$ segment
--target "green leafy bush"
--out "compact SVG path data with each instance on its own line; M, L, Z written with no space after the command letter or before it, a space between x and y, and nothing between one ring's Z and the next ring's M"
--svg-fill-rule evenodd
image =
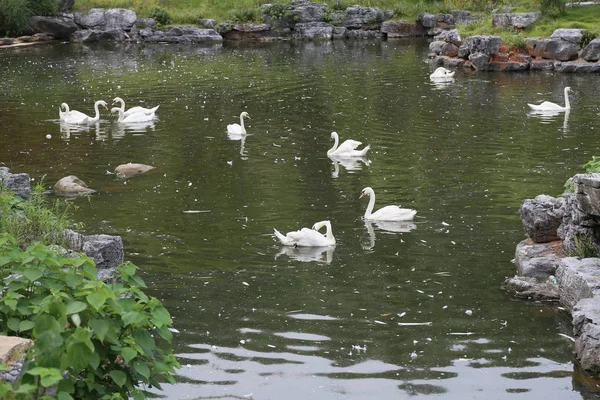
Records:
M556 12L560 13L564 13L566 8L566 0L537 0L541 13L545 15L551 14Z
M58 0L0 0L0 32L7 34L21 34L27 30L29 20L32 16L39 15L54 15L58 10Z
M172 373L179 366L169 346L172 340L170 314L158 299L148 296L141 290L147 287L136 272L137 267L129 262L120 266L112 283L98 281L96 267L91 259L85 256L68 258L40 243L35 243L23 250L12 237L2 234L0 238L0 289L3 295L0 299L0 334L32 338L34 343L24 367L24 375L16 389L21 394L18 398L44 398L48 387L57 388L56 398L61 399L146 399L142 384L160 388L160 381L174 382ZM157 339L165 342L161 347ZM4 393L3 398L12 398Z
M256 22L260 21L260 14L258 9L254 8L243 8L239 9L231 10L231 17L232 21L241 23L248 22Z
M149 17L154 19L159 25L167 25L170 23L170 19L169 15L165 9L158 7L153 7L148 11L148 15Z
M584 169L586 173L596 173L600 172L600 157L592 156L592 159L582 166Z

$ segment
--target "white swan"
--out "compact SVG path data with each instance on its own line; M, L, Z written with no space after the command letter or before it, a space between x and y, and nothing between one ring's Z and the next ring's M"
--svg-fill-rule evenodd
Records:
M274 233L277 238L283 245L299 247L319 247L334 246L336 242L331 229L331 225L329 221L320 221L313 225L312 229L302 228L301 230L289 232L285 235L281 234L278 230L274 228ZM325 235L321 234L318 230L324 226L328 227Z
M346 140L338 147L339 140L339 136L337 132L332 132L331 137L334 141L334 146L326 152L328 156L351 157L360 157L365 156L367 152L370 148L370 144L361 150L357 150L355 149L363 143L361 142L350 139Z
M454 75L456 71L451 71L443 67L439 67L431 74L430 75L430 79L448 79L453 78Z
M231 124L227 125L227 132L230 134L243 134L245 135L247 133L244 124L244 118L246 118L251 119L248 113L243 111L240 115L240 124Z
M119 115L117 122L124 123L136 123L152 121L155 117L155 113L147 114L142 112L138 113L130 114L129 116L125 116L122 108L117 107L113 107L111 110L111 114L117 112Z
M120 103L120 109L123 110L124 116L126 117L132 114L140 113L149 114L153 114L157 111L160 106L161 105L157 105L156 107L151 108L147 108L139 106L132 107L127 110L125 110L125 103L123 99L119 97L115 97L113 100L113 105L116 103Z
M407 221L413 219L417 212L417 210L401 208L395 205L386 206L373 213L372 212L375 202L375 193L371 187L365 187L361 192L359 199L366 195L370 197L368 205L364 215L365 220L382 221Z
M528 105L532 110L537 111L561 111L570 110L570 104L568 94L572 89L568 86L564 88L565 106L563 107L555 103L551 102L545 101L539 105L529 104Z
M101 105L107 109L107 102L100 100L95 102L94 106L95 114L94 118L88 115L75 110L69 111L68 106L65 102L60 107L66 106L67 111L63 115L62 121L68 124L92 124L99 121L100 117L99 109L99 105Z

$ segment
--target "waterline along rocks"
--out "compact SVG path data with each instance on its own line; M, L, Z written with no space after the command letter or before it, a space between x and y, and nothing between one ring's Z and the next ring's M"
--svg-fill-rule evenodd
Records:
M264 23L241 23L229 21L218 22L210 19L199 19L196 26L167 26L161 29L153 18L140 18L131 10L114 8L110 9L95 8L86 13L65 13L49 17L37 16L30 19L31 35L14 39L8 38L0 39L0 45L6 45L55 39L86 43L101 41L152 43L220 44L225 41L243 40L248 41L297 40L388 39L407 37L435 37L430 46L430 61L432 68L443 66L447 68L465 68L486 71L554 70L560 72L600 72L600 38L594 38L582 29L558 29L548 38L525 38L523 48L510 48L497 36L476 35L463 40L455 29L457 23L469 23L480 20L482 16L462 10L456 10L443 14L421 13L415 21L395 20L393 11L377 7L365 7L354 5L341 10L306 0L294 0L289 5L279 4L263 4L258 11ZM539 12L524 13L493 13L493 25L507 29L521 30L531 25L541 17Z
M575 175L570 181L574 191L558 198L542 195L523 201L519 211L527 239L518 244L515 257L518 276L507 279L504 286L508 292L518 297L534 300L558 301L572 314L573 322L574 351L578 364L583 370L596 374L600 373L600 299L600 266L599 249L596 243L600 237L600 173Z

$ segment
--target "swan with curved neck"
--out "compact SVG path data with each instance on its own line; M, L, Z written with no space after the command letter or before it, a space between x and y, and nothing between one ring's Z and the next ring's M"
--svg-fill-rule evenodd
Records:
M327 151L327 156L352 157L360 157L365 156L367 152L370 148L370 144L361 150L356 150L358 146L362 145L362 142L350 139L346 140L338 147L339 141L339 136L337 132L332 132L331 137L334 141L333 147Z
M90 118L85 114L76 110L70 110L68 103L62 103L59 108L59 120L69 123L75 123L70 121L80 121L86 118ZM66 110L63 113L62 109Z
M111 114L115 113L115 112L119 114L119 118L118 118L117 122L122 123L130 123L145 122L152 121L155 117L154 113L147 114L142 112L138 113L131 114L126 116L122 108L117 107L113 107L111 110Z
M227 132L231 134L245 134L247 133L244 125L244 118L246 118L251 119L248 113L243 111L240 115L240 124L231 124L227 125Z
M552 102L545 101L538 105L528 103L528 106L534 111L563 111L570 110L571 108L569 100L568 94L571 90L571 88L567 86L564 89L565 106L564 107Z
M386 206L373 213L373 210L375 202L375 195L374 190L370 187L365 187L361 192L359 199L365 196L369 196L370 197L368 205L364 215L365 220L382 221L407 221L413 219L417 212L417 210L401 208L395 205Z
M298 247L321 247L334 246L336 242L332 232L330 221L321 221L314 224L312 229L307 228L303 228L297 231L288 232L285 236L274 228L274 233L277 239L284 245ZM325 235L321 234L318 230L324 226L328 228Z
M451 71L443 67L439 67L431 74L430 75L430 79L436 79L440 80L453 78L454 75L456 71Z
M126 117L133 114L139 113L143 113L147 115L153 114L157 111L160 106L161 105L157 105L156 107L151 108L147 108L139 106L132 107L127 110L125 110L125 103L123 99L119 97L115 97L113 100L113 105L116 103L120 103L120 108L123 112L124 116Z

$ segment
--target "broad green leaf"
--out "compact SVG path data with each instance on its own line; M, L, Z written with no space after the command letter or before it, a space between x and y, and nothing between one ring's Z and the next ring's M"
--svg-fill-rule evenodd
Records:
M35 322L34 321L24 320L19 323L19 332L22 332L30 330L35 326Z
M126 347L122 349L121 354L126 363L128 363L138 355L136 354L138 354L136 350L130 347Z
M90 325L96 338L102 342L103 342L106 335L110 328L110 323L105 320L95 319L90 321L89 325Z
M20 320L16 318L9 318L7 321L7 325L9 329L15 332L19 332L19 328Z
M136 400L146 400L146 396L140 391L136 391L133 395L133 399Z
M156 346L155 342L151 335L148 331L140 329L136 329L132 335L135 340L137 344L139 344L142 348L147 354L151 354L154 350Z
M72 337L76 342L88 342L90 339L92 335L92 331L88 329L82 327L78 327L73 334Z
M57 399L60 400L74 400L72 396L68 393L60 391L57 394Z
M120 370L113 370L109 372L110 376L116 384L120 387L121 387L126 383L127 379L127 374L124 372Z
M79 275L71 273L65 277L65 281L68 286L72 288L76 288L82 283L83 279L84 278L80 275Z
M86 298L89 304L97 310L99 310L106 301L106 296L102 293L98 291L87 295Z
M85 368L89 363L89 362L92 357L93 353L88 346L84 343L78 342L80 343L75 343L68 347L67 352L67 356L69 364L74 371L78 372Z
M148 366L146 362L139 361L135 361L133 364L133 369L140 375L147 379L150 377L150 371Z
M135 311L129 311L122 316L122 320L124 324L124 326L132 325L133 324L137 324L145 320L146 318L145 314Z
M95 280L97 279L97 270L95 266L92 262L87 262L83 264L82 269L87 278Z
M44 373L47 368L41 367L35 367L26 371L26 373L35 376L39 376L43 373Z
M93 369L97 369L99 367L101 359L97 352L94 352L94 353L90 359L89 364Z
M61 327L56 318L51 315L47 314L42 314L37 317L35 321L34 334L40 334L45 332L50 331L57 333L61 332Z
M53 368L48 368L46 372L40 375L41 380L40 381L42 385L42 386L47 387L53 386L55 385L63 379L60 370Z
M78 313L86 309L87 308L87 304L83 302L79 301L72 301L68 303L67 302L67 307L66 311L67 315Z
M22 271L22 275L29 280L33 282L36 281L43 276L43 272L39 269L35 268L27 268Z
M171 322L171 317L168 311L162 306L158 306L160 307L157 307L151 311L151 320L154 324L158 326L165 325L169 325Z
M34 337L36 346L43 349L51 349L58 348L62 345L64 341L60 334L56 332L52 331L46 331L41 333Z
M157 331L162 338L166 340L170 343L171 342L173 338L173 334L172 333L167 326L159 326L161 327L157 327Z

